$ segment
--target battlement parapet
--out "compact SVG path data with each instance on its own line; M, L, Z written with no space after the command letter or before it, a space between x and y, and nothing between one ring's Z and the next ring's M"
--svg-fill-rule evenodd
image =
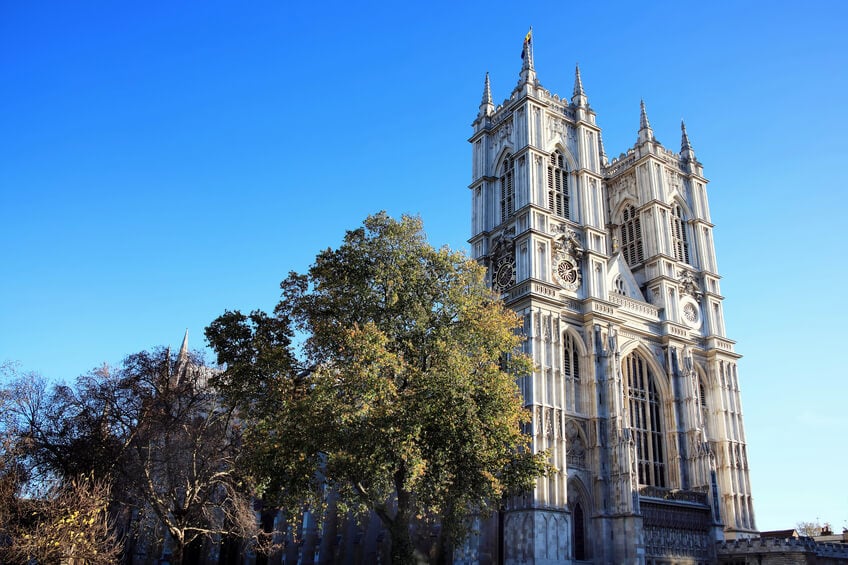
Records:
M772 563L769 557L776 558L781 558L773 563L802 564L814 563L832 565L848 565L848 544L832 542L817 542L809 537L793 537L787 538L765 537L722 541L717 543L716 553L720 563L729 562L737 558L757 556L764 563Z

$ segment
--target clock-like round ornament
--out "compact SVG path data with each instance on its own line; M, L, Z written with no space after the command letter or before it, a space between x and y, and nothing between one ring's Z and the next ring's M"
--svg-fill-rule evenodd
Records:
M515 275L514 268L514 261L506 259L499 262L494 275L494 283L498 288L503 289L513 284Z
M701 326L701 315L699 307L695 300L688 296L684 296L681 301L680 314L681 322L689 327L693 329L699 329Z
M557 269L557 273L560 278L566 283L571 284L575 283L577 279L577 272L574 265L568 260L564 260L559 263Z

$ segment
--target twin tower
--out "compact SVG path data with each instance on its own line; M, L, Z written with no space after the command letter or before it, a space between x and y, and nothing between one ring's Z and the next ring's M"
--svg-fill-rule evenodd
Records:
M655 138L643 102L636 144L610 162L578 71L570 100L548 92L536 77L530 35L525 39L519 83L502 104L494 105L488 76L470 141L472 146L472 256L487 266L491 285L524 320L525 350L534 360L535 372L518 380L525 403L533 415L528 430L535 450L548 450L556 473L539 480L533 493L510 502L495 524L485 525L458 560L542 564L567 563L714 563L717 540L756 535L734 343L725 336L721 295L706 188L707 182L683 126L679 153L663 147Z

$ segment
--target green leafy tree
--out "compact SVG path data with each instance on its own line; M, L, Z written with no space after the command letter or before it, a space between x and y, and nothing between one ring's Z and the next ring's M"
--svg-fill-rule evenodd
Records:
M256 479L266 483L268 496L294 509L305 500L319 502L324 485L332 488L345 503L374 511L391 535L392 563L402 564L414 561L414 544L409 531L413 521L436 516L440 522L442 558L468 533L471 517L493 511L508 494L529 489L546 469L543 454L532 454L519 426L528 419L514 377L532 369L526 356L519 354L518 317L493 296L484 281L484 269L461 254L428 245L419 218L405 217L399 222L382 213L367 218L361 228L347 232L341 247L321 252L307 274L292 273L281 283L282 299L271 316L261 312L227 312L207 327L206 336L225 368L216 385L242 407L248 429L245 440ZM291 350L293 335L303 336L301 359L296 359Z

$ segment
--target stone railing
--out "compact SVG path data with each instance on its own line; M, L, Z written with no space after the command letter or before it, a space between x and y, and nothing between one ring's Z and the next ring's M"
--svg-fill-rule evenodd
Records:
M635 151L631 149L627 154L622 154L618 157L613 159L609 166L604 170L605 176L612 177L635 163L636 158Z
M512 287L507 294L506 300L510 302L532 293L553 298L557 298L559 294L559 288L555 286L536 280L527 280Z
M652 486L645 486L640 488L639 492L640 496L665 500L694 503L704 505L708 505L708 498L706 493L690 490L671 489Z
M717 336L710 336L707 341L707 345L708 349L716 349L725 351L730 352L734 352L734 342Z
M745 555L761 559L775 559L780 558L780 563L807 563L814 562L830 565L840 564L848 565L848 543L817 542L812 538L807 537L793 538L779 538L768 537L760 538L738 539L718 542L716 548L717 555L721 558L732 558L741 560Z
M619 306L624 310L641 316L646 317L655 322L659 322L659 309L653 305L639 301L634 300L623 295L611 292L608 296L609 301Z

